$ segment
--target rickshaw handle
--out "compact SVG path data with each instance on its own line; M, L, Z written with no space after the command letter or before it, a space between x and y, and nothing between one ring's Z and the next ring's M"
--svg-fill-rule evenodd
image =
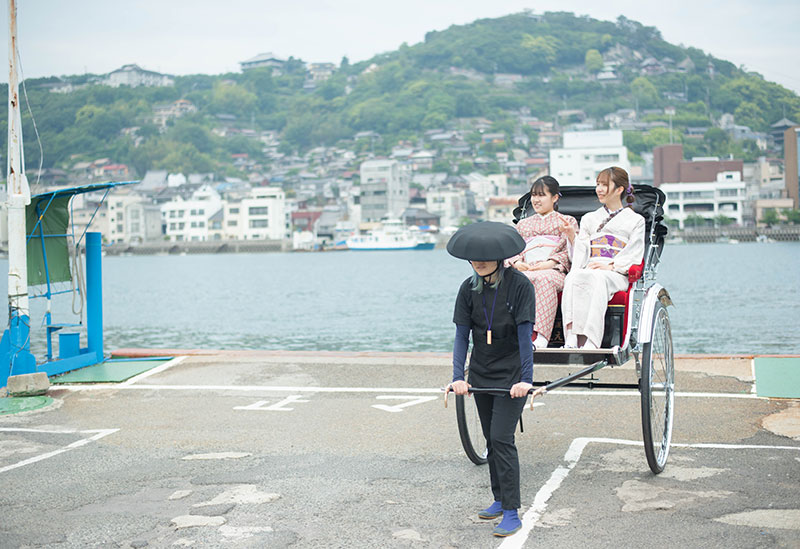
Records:
M574 373L558 379L544 386L540 394L543 395L552 390L558 388L607 366L608 362L604 359ZM500 388L469 387L469 393L476 394L486 394L503 395L508 393L510 389ZM442 391L445 391L444 402L446 408L447 406L447 397L449 393L446 386ZM532 388L528 392L529 395L540 389ZM533 408L533 399L531 399L531 411Z

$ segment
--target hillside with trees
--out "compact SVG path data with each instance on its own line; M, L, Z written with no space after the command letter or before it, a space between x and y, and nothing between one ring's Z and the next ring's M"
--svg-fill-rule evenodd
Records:
M520 113L562 126L580 121L558 113L572 112L596 121L595 128L607 127L606 116L622 109L633 109L639 122L670 121L663 108L673 107L674 140L683 141L687 155L731 155L748 160L761 154L753 140L733 140L717 126L725 113L754 132L768 132L771 124L784 117L800 121L800 98L790 90L695 48L666 43L658 30L621 17L613 23L562 12L540 14L522 13L460 25L427 34L424 41L352 65L345 57L328 79L310 85L305 62L290 58L278 75L266 68L221 75L176 76L173 87L113 87L91 84L92 75L27 80L25 93L44 149L43 167L67 169L77 162L105 157L132 167L139 176L151 169L236 175L242 172L232 161L233 155L244 155L265 168L271 164L260 135L271 131L282 153L302 153L316 146L342 146L358 151L368 146L386 154L397 142L419 142L428 130L466 129L468 141L478 149L481 142L475 119L489 121L489 131L511 136L522 131L534 146L538 136L535 128L519 124ZM625 142L634 157L670 140L669 131L662 126L642 131L625 131ZM154 108L184 99L197 109L160 125L153 122ZM22 115L28 168L39 164L39 147L29 110ZM353 139L358 132L377 132L381 138L366 145ZM68 93L52 93L53 84L67 82L76 88ZM2 121L0 150L5 151L6 121ZM699 132L702 139L685 139L686 128ZM506 147L489 144L478 152Z

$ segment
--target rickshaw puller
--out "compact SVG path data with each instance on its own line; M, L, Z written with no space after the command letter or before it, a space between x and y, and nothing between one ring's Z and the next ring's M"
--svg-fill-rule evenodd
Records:
M461 227L447 244L448 253L456 257L469 260L475 274L462 283L457 296L453 320L456 325L453 356L453 380L445 391L467 396L470 387L501 388L509 392L502 394L473 394L487 445L487 457L494 503L477 515L484 519L504 518L493 531L494 536L509 536L522 528L518 513L520 505L520 469L514 434L528 394L532 387L533 357L531 338L535 314L534 289L527 277L515 269L504 269L503 260L518 254L525 248L525 242L513 227L497 222L483 222ZM465 382L464 371L470 331L473 339L473 350L469 365L469 380Z

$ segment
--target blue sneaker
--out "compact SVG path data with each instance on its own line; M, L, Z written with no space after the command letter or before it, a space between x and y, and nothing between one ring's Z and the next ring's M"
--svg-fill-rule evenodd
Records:
M493 535L499 537L506 537L512 535L521 529L522 524L520 518L519 520L517 509L513 510L503 510L503 518L499 525L494 528Z
M503 513L501 502L495 501L492 505L478 513L479 518L488 520L493 519L500 517Z

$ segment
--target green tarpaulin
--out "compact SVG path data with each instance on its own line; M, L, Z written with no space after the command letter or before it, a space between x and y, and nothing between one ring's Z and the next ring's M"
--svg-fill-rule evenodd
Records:
M70 256L67 238L69 227L69 201L73 195L57 196L51 200L52 195L32 197L31 204L26 207L26 233L29 238L27 242L27 260L28 286L35 286L47 283L47 275L49 272L50 283L71 281ZM42 214L42 221L37 228L37 222ZM45 261L47 266L47 273L45 269Z

